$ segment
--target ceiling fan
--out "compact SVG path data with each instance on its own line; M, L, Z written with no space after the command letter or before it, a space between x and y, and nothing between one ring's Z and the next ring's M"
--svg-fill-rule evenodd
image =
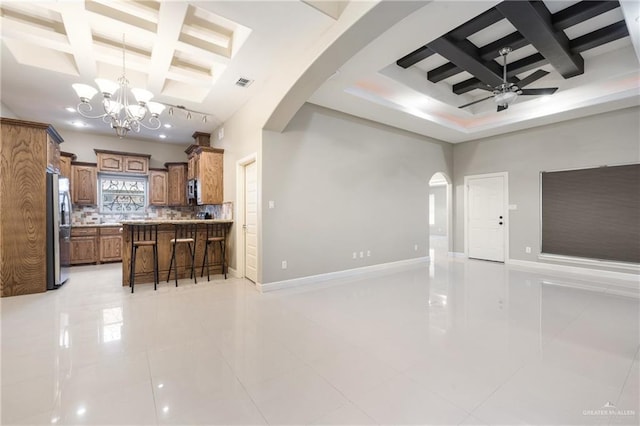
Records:
M477 88L493 92L492 95L460 106L459 108L464 108L489 99L493 98L497 105L497 112L506 110L511 103L520 95L549 95L554 93L559 88L549 88L523 89L523 88L548 74L550 72L540 69L516 83L507 82L507 55L513 50L509 47L505 47L499 50L499 52L503 59L503 83L495 87L481 85Z

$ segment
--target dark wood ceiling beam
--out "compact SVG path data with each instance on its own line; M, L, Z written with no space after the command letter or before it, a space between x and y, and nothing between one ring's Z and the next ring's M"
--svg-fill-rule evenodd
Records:
M625 21L620 21L603 28L584 35L570 41L571 53L579 53L594 48L629 35ZM515 83L514 76L548 64L548 61L540 54L536 53L507 65L507 76L508 80ZM478 79L472 78L453 85L453 92L457 94L462 94L478 88L481 83Z
M452 63L450 62L445 64L427 72L427 79L433 83L436 83L450 77L455 75L463 71L463 70Z
M592 32L576 38L570 41L570 47L572 52L579 53L619 39L628 36L629 34L625 21L620 21Z
M519 49L529 44L529 42L517 31L495 41L480 48L480 55L483 60L487 61L492 60L500 56L499 50L504 47L511 47L513 51Z
M479 31L488 27L505 18L499 11L493 7L472 19L459 26L445 35L445 36L457 41L463 40Z
M495 86L501 84L502 80L501 75L501 68L495 61L487 62L482 61L479 56L477 47L467 40L456 42L446 37L441 37L428 44L430 49L447 59L458 67L470 73L484 83L490 85Z
M435 53L429 49L427 45L421 47L406 55L400 59L396 61L397 65L405 69L425 59Z
M578 24L601 14L607 12L620 6L617 0L607 0L603 1L582 1L555 13L552 16L552 24L555 29L562 30Z
M551 14L542 2L515 1L507 0L495 6L537 50L541 53L565 79L584 73L584 59L578 54L572 54L569 48L569 40L563 31L557 32L553 27Z

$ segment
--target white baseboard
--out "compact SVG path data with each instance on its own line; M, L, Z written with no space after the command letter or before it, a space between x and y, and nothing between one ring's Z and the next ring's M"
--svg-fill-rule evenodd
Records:
M621 272L625 273L640 274L640 264L605 260L593 259L569 256L549 254L541 253L543 254L538 255L538 259L543 261L560 262L564 262L569 264L582 265L594 267L602 267L616 269Z
M239 272L236 269L229 267L227 271L229 277L230 276L234 278L242 278Z
M629 281L629 283L620 283L620 285L627 286L631 288L640 288L640 277L638 274L610 271L588 268L569 266L565 265L536 262L513 259L508 259L508 266L522 267L540 269L556 272L560 272L584 275L592 277L616 279L624 281Z
M427 255L426 257L422 257L374 265L327 273L280 281L268 283L257 283L256 286L261 293L319 283L332 280L364 275L371 273L419 264L428 263L430 259Z
M464 258L465 256L466 255L462 252L448 252L448 255L451 257L455 257Z

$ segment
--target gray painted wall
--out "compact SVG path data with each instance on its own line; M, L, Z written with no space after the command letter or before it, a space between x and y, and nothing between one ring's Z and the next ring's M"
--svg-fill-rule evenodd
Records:
M546 171L636 162L640 161L640 108L635 107L607 113L460 144L454 145L454 251L464 252L464 193L463 188L464 176L496 172L508 172L509 204L517 204L517 210L509 212L510 227L509 232L510 258L535 262L540 251L539 186L539 171ZM526 245L532 248L532 254L525 254Z
M283 133L263 131L262 162L262 214L263 264L261 282L266 283L419 257L427 256L429 235L428 208L429 178L438 171L450 174L452 163L452 145L313 105L305 104ZM268 209L269 200L275 201L275 209ZM280 268L283 260L287 260L287 270ZM358 253L358 259L352 259L353 251ZM366 257L359 258L361 250ZM372 255L366 258L367 249Z

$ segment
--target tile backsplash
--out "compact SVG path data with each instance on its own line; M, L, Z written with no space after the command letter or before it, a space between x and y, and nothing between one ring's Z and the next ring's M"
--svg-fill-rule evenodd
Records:
M201 211L207 211L213 216L211 218L231 220L232 218L233 203L227 202L220 205L193 206L183 207L166 207L148 206L145 212L126 215L116 214L100 213L98 206L88 206L74 205L72 212L72 225L88 225L106 223L116 223L122 220L131 219L162 219L173 220L190 219L195 218L196 214Z

